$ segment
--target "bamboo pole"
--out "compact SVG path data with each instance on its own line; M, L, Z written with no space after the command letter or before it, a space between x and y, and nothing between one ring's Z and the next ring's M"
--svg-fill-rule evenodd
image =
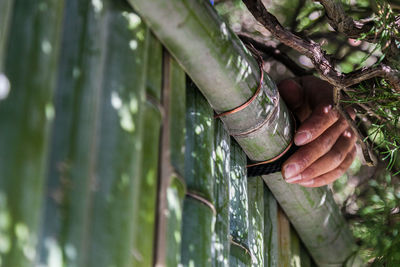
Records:
M264 238L269 236L264 236L264 220L265 216L264 201L264 183L261 177L248 177L247 180L247 190L249 206L248 208L249 212L249 248L253 257L252 266L256 267L260 266L264 266L264 246L265 242Z
M276 200L266 185L264 183L264 267L275 267L279 266L278 263L279 250L278 247L278 213L277 208L278 210L278 205Z
M143 115L143 128L146 132L142 136L142 166L140 176L138 195L138 209L136 213L136 217L137 223L134 223L138 229L134 235L133 256L133 266L149 267L153 265L154 251L156 208L157 193L158 173L159 142L161 125L161 106L160 102L162 77L162 47L158 40L150 34L149 47L148 65L146 78L147 82L146 87L147 99L144 106Z
M160 40L177 60L202 92L214 110L220 113L240 106L253 96L260 82L260 70L256 61L225 23L221 21L207 1L194 0L186 1L162 1L128 0L138 10ZM279 100L276 87L270 78L266 75L263 81L264 85L258 97L246 108L236 113L222 117L229 131L235 138L249 157L254 160L266 160L275 156L284 150L292 138L291 125L291 118L288 114L285 104Z
M156 260L156 266L166 266L171 267L180 266L182 259L181 253L182 243L182 231L183 218L184 200L186 192L186 188L184 183L176 174L172 174L170 182L166 192L167 199L167 203L166 210L168 211L165 232L160 234L165 235L166 242L166 246L162 248L165 251L164 254L158 254L158 258ZM164 256L166 258L160 258L160 256Z
M166 1L162 0L129 0L162 42L177 60L199 88L214 110L218 112L226 111L239 106L246 102L254 93L259 82L259 70L255 61L238 39L218 16L208 1L196 0L189 0L185 1L175 0ZM273 193L280 203L316 262L321 265L341 264L354 252L355 244L329 192L324 188L309 190L296 185L290 186L283 181L281 175L277 174L281 178L264 178ZM275 156L285 149L292 138L292 130L291 117L282 100L277 107L273 108L274 99L278 96L276 87L266 74L262 95L246 108L234 114L222 118L230 133L238 142L249 158L256 160L266 160ZM322 246L316 248L315 244L321 236L327 238ZM330 210L331 214L323 213L317 213L319 209ZM259 126L267 119L268 123L255 130ZM307 197L303 203L304 189L307 193ZM313 205L314 202L321 203L321 207ZM274 179L279 181L279 186L275 186ZM255 131L248 134L244 132L253 130ZM308 198L314 200L309 203ZM336 236L332 241L331 236ZM292 207L298 207L297 211ZM307 216L310 212L313 216Z
M185 74L176 61L170 55L165 49L163 55L162 104L163 116L161 138L160 169L160 176L158 185L157 230L155 249L155 266L177 266L181 261L181 249L182 237L181 233L182 223L182 214L184 197L186 193L186 185L182 177L184 170L185 147L186 85L186 79Z
M230 266L251 266L253 262L253 256L249 247L249 203L247 187L246 164L246 157L243 151L236 142L231 142L230 153L230 201L229 205L230 215L230 221L229 219L231 241L229 262Z
M214 190L215 200L216 218L214 236L214 266L229 267L229 251L230 247L229 232L229 188L230 184L229 180L230 168L230 137L221 121L217 120L215 124L215 136L214 143L215 147L213 155L213 159L215 163L215 181Z
M284 181L280 173L275 173L267 176L263 176L263 178L293 225L317 264L323 266L340 266L355 252L355 244L350 230L346 227L345 222L338 208L333 199L331 192L324 187L312 189L288 184ZM342 251L345 247L348 251Z
M52 141L46 207L43 223L43 234L40 239L40 264L52 266L127 266L131 262L134 233L138 228L135 224L134 216L137 211L137 194L142 152L140 144L142 133L142 113L144 101L148 29L128 4L119 1L104 1L99 5L93 5L91 1L67 1L62 48L63 50L58 77L56 101L56 116Z
M5 76L0 76L0 140L0 215L2 219L0 257L2 266L33 266L35 261L44 186L49 132L50 125L54 117L54 110L52 98L55 85L55 79L57 71L57 63L64 1L55 0L33 1L11 1L5 0L0 3L0 71L4 71ZM4 79L9 79L11 90L5 94ZM49 8L40 9L43 5Z
M4 1L0 1L0 73L2 72L3 68L4 59L5 47L7 42L9 29L10 29L9 24L12 13L12 9L14 0L2 0Z
M211 262L213 255L212 240L215 220L214 193L214 164L213 160L214 142L214 128L213 111L202 94L198 90L192 81L188 81L186 88L186 135L185 158L185 180L187 187L188 194L185 199L184 206L182 232L182 265L187 266L193 261L201 266L205 266Z

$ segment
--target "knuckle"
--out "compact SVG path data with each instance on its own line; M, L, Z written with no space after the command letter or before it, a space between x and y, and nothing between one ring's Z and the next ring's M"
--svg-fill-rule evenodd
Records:
M335 163L339 163L340 164L344 159L344 155L343 151L336 146L332 148L333 160Z

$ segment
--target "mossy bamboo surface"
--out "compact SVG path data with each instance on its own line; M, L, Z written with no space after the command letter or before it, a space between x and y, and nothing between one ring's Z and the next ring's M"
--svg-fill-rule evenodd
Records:
M249 208L249 250L251 251L252 259L252 266L256 267L260 266L264 266L264 225L265 212L264 207L264 183L261 177L249 177L247 180L247 189Z
M183 215L182 232L182 266L211 266L213 256L212 255L214 251L212 245L212 234L214 229L215 215L208 205L196 199L186 195L184 203Z
M33 266L36 255L35 248L37 244L38 233L41 211L45 173L50 124L54 116L54 111L52 98L54 90L61 29L62 14L64 4L62 0L27 1L6 1L1 1L0 22L1 33L0 42L0 53L2 69L10 82L11 90L7 96L3 94L0 103L0 165L0 195L1 239L0 258L2 266ZM8 38L4 37L8 30ZM12 11L10 8L13 2ZM2 50L7 47L7 51Z
M187 267L192 262L201 266L205 266L211 264L212 254L212 239L215 220L214 216L215 208L213 207L214 199L214 163L213 159L214 145L214 126L213 111L202 94L197 89L195 85L188 80L186 90L186 125L185 170L185 179L188 192L191 194L185 198L184 207L182 233L182 264Z
M77 266L129 266L132 260L132 249L135 226L134 214L137 210L137 194L141 160L142 113L144 100L148 31L137 15L122 1L105 1L95 6L92 1L68 1L66 8L65 27L63 37L61 64L58 81L56 103L56 116L52 141L48 185L47 204L43 222L43 234L40 240L40 263L52 266L60 265Z
M270 191L264 183L264 267L274 267L278 266L278 224L277 213L278 205L275 199Z
M230 234L229 229L229 222L230 218L229 211L229 186L230 164L230 137L223 124L220 120L217 120L215 124L215 137L214 141L215 149L213 155L213 159L215 163L215 177L214 192L215 200L216 218L214 236L213 242L214 246L214 261L213 259L214 266L228 267L229 265Z
M214 181L215 179L213 155L214 147L214 124L213 111L202 94L197 89L193 83L189 81L187 84L186 93L187 106L186 115L186 132L185 175L184 175L188 191L197 194L211 202L214 203Z
M184 201L186 190L185 186L182 180L176 176L174 174L171 178L171 182L167 190L167 211L168 209L167 218L166 229L165 233L158 233L166 235L166 243L165 252L166 258L162 260L164 260L165 266L172 267L179 266L182 260L181 256L182 240L182 231L183 209Z
M230 157L230 203L229 207L230 213L230 233L233 241L240 244L248 249L249 245L249 240L248 231L249 227L248 202L246 164L246 156L239 146L236 142L231 142Z
M238 244L233 242L230 246L229 266L245 267L252 266L252 259L251 255L247 249L243 247Z
M143 115L143 125L144 133L142 136L142 164L140 176L140 181L138 193L138 210L136 214L138 222L135 224L137 228L134 241L133 252L133 266L139 266L143 267L152 266L154 255L154 250L156 209L158 174L159 143L161 123L160 101L162 73L162 48L160 44L153 35L150 35L149 46L148 66L146 79L147 81L146 86L147 100L144 106Z
M253 260L252 255L249 249L249 213L248 208L249 208L247 188L246 160L246 156L243 151L235 141L231 140L230 153L230 200L229 206L230 216L230 220L229 220L231 240L229 260L229 266L252 266Z

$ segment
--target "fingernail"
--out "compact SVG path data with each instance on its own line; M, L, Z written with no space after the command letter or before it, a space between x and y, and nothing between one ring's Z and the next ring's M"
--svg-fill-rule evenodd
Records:
M286 178L290 178L299 172L299 166L296 164L289 164L285 169L284 174Z
M303 132L298 132L295 137L295 144L297 145L301 145L305 143L306 142L311 139L311 134L307 131L301 131Z
M301 180L302 178L301 174L297 175L291 178L287 179L286 180L287 183L291 183Z
M314 184L314 180L313 179L311 180L298 183L299 184L305 186L309 186Z

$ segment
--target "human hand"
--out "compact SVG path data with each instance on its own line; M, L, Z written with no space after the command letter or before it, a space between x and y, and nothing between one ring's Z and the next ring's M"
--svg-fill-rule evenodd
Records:
M307 187L318 187L331 183L340 177L349 168L355 157L356 153L355 144L357 139L346 121L333 106L332 87L326 82L311 76L299 78L295 80L286 80L280 83L278 87L280 94L289 108L299 119L301 123L294 137L294 143L300 148L282 165L282 173L287 183L295 183ZM348 111L353 118L355 115L353 110L348 107Z

